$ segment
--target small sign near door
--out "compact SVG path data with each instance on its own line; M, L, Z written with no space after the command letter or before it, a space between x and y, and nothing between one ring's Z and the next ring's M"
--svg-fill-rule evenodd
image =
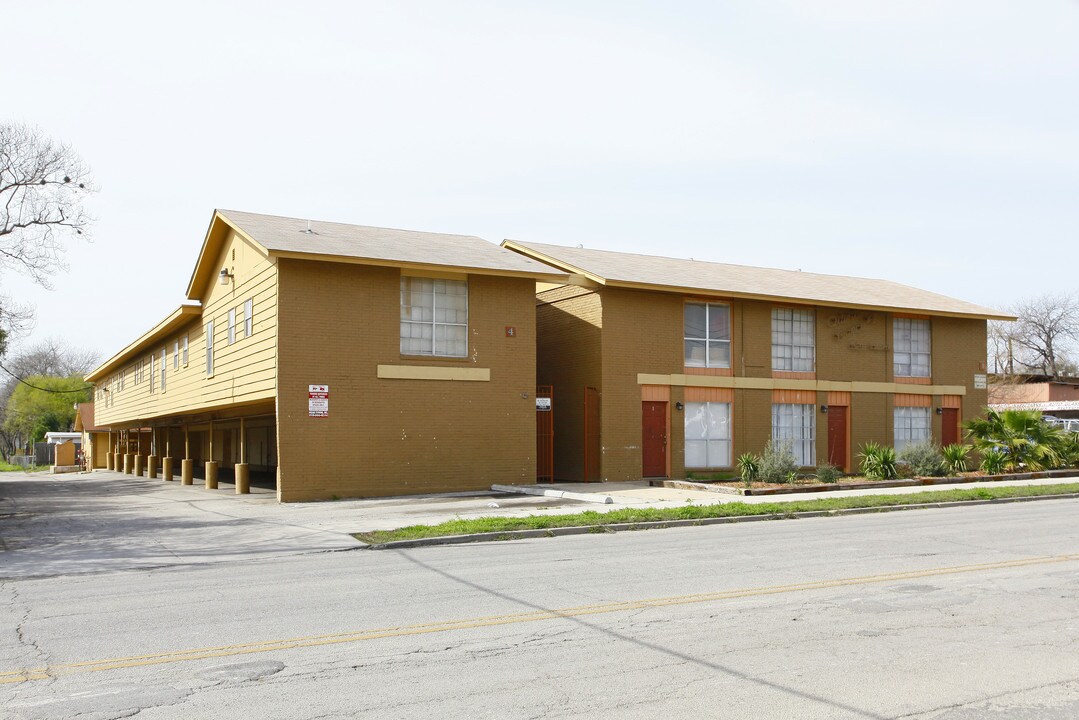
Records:
M552 408L552 398L548 397L536 397L536 411L550 411Z
M974 389L986 389L987 385L987 376L984 374L974 374Z
M309 386L309 417L328 417L328 412L329 392L328 385L315 385L313 384Z

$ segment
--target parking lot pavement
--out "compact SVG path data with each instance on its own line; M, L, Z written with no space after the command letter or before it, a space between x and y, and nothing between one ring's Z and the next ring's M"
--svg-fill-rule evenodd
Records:
M271 491L235 496L232 486L224 483L216 490L105 471L60 475L13 473L0 474L0 578L41 576L233 561L286 555L355 549L363 546L348 533L488 516L514 517L651 507L657 508L733 502L766 503L871 494L898 494L1003 485L1041 485L1074 482L1075 478L1031 480L747 497L714 492L649 486L646 482L577 484L567 483L539 487L612 497L613 503L605 504L542 496L482 492L309 503L279 504Z

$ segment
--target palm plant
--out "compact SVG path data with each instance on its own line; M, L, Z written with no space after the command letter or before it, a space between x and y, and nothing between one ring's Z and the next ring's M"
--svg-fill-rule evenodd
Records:
M1021 469L1038 470L1060 466L1061 452L1066 440L1064 432L1058 428L1050 426L1042 421L1040 412L1035 411L1013 410L997 411L990 409L986 417L972 420L966 424L967 435L984 458L987 451L998 451L1004 455L1003 469L1012 471Z

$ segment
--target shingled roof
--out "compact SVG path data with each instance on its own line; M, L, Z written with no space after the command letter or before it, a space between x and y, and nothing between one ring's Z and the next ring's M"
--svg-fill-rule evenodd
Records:
M506 240L502 246L602 285L721 296L892 311L902 311L949 316L1012 320L1012 316L993 309L890 281L729 264Z

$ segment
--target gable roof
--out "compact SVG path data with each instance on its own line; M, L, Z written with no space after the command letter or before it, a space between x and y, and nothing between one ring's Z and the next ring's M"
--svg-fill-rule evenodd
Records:
M84 432L109 431L108 427L99 427L95 425L94 416L94 402L78 403L74 427L76 431Z
M208 283L213 281L219 269L215 264L230 227L269 257L284 257L412 268L424 268L492 275L527 277L550 282L566 282L566 274L534 259L526 257L474 236L424 232L319 221L259 214L230 210L216 210L188 287L188 299L198 299Z
M1011 320L1016 318L993 309L890 281L718 263L535 243L505 240L503 246L605 286L656 290L670 292L706 294L719 296L890 311L904 311L948 316Z

